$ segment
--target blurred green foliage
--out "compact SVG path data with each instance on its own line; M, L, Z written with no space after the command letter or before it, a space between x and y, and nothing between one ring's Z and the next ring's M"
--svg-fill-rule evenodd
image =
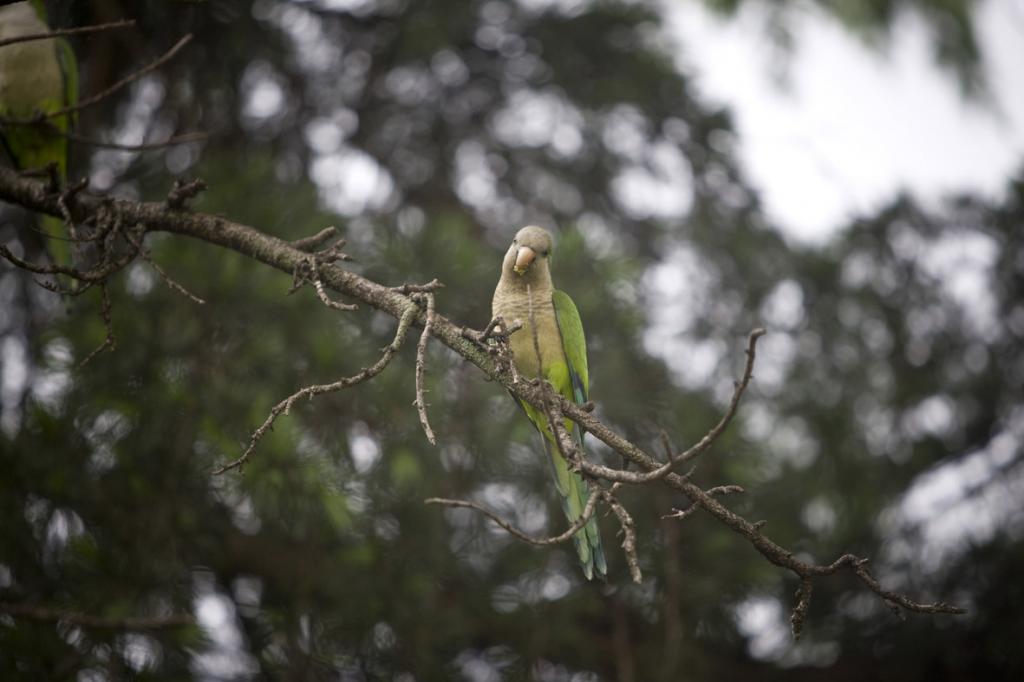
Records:
M166 234L149 236L155 261L208 303L200 307L172 290L143 262L112 282L117 350L76 366L105 336L95 295L58 302L10 267L0 271L3 395L0 446L0 600L113 618L193 613L198 627L132 632L0 616L0 677L7 679L432 679L649 680L710 679L1020 679L1020 518L1012 502L990 503L993 530L938 556L927 524L973 512L966 503L911 524L894 512L915 481L999 447L998 466L971 480L976 494L1019 479L1024 320L1024 184L1013 181L998 204L965 197L926 211L907 196L852 224L823 249L789 244L768 224L733 158L729 116L701 101L651 37L659 15L644 3L554 3L552 8L494 2L141 2L72 3L63 16L76 25L132 14L140 27L78 41L86 91L96 91L192 31L195 42L164 69L83 116L83 132L128 141L197 129L210 132L209 142L144 154L78 149L78 172L116 193L159 200L178 173L203 177L210 187L193 205L293 240L335 223L348 238L353 270L386 284L443 280L437 309L460 324L483 327L505 242L526 221L559 227L555 282L575 298L587 329L597 413L626 436L656 451L661 427L679 448L697 440L716 420L741 366L744 335L757 324L769 326L752 389L735 424L703 459L693 477L704 485L741 483L748 492L727 502L789 548L825 562L848 550L870 557L888 587L968 605L967 617L898 619L848 575L820 581L800 645L788 644L785 621L795 584L727 529L700 515L676 525L659 517L688 502L666 491L626 490L622 497L637 522L645 584L630 586L611 518L602 519L612 572L608 584L584 584L570 549L525 547L474 514L423 506L428 496L477 498L533 533L559 532L563 524L535 435L505 394L457 357L432 343L426 379L437 448L427 445L413 410L413 344L373 382L297 405L260 444L244 471L214 478L212 469L239 454L273 405L299 387L357 373L392 339L395 321L364 306L349 314L326 309L308 286L289 296L290 277L235 254ZM953 32L935 43L969 65L975 54L967 3L820 3L854 27L885 28L906 4ZM689 198L673 215L622 198L615 185L627 171ZM39 244L7 211L2 234L30 252ZM685 177L667 180L657 155L683 159ZM595 444L594 457L616 463Z

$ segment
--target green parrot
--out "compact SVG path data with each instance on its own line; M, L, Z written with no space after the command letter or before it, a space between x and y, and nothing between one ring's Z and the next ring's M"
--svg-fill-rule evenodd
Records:
M579 313L571 298L566 293L553 289L550 268L553 240L549 232L537 226L526 226L518 232L503 260L501 276L493 296L492 312L495 317L501 316L508 324L517 319L525 325L509 337L517 373L528 378L543 377L562 395L580 405L588 401L589 381L585 337ZM572 523L580 517L589 497L588 484L579 474L572 472L554 440L545 413L521 401L520 405L541 435L566 517ZM606 577L607 569L596 518L592 518L573 538L585 577ZM566 428L582 452L583 432L567 419ZM531 297L540 355L539 363L530 321Z
M38 114L55 112L78 101L78 75L76 59L69 43L62 38L18 42L0 48L0 119L29 119ZM68 161L68 140L63 134L70 130L73 116L69 114L48 119L49 123L30 125L6 125L0 120L0 139L14 165L20 169L40 169L52 162L56 164L58 177L62 187L66 184ZM48 32L47 14L42 0L32 0L28 2L18 2L0 7L0 39ZM50 243L56 260L65 265L70 264L69 242L54 238ZM56 238L63 234L61 219L46 215L41 221L43 231Z

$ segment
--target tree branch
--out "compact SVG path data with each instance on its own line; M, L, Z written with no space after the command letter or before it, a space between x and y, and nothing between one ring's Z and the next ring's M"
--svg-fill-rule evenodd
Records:
M141 202L98 197L82 192L66 201L69 214L79 222L95 219L105 209L125 225L141 225L145 231L161 231L182 235L234 250L291 275L309 254L276 237L217 216L170 208L165 203ZM504 386L515 397L543 410L546 400L552 400L560 412L636 466L641 472L621 472L580 459L583 473L615 482L635 482L624 475L646 476L666 466L597 419L585 406L578 406L556 394L547 384L515 381L509 365L477 341L466 337L465 329L435 312L430 334L483 371L486 376ZM770 562L793 573L800 581L831 575L846 567L854 572L867 588L889 603L908 611L923 613L964 613L963 609L941 602L926 604L884 589L867 569L865 560L849 553L824 566L800 560L763 534L758 523L752 523L720 503L714 495L677 473L667 471L648 482L658 481L681 493L747 541ZM428 315L407 295L332 264L321 265L320 274L325 286L395 317L424 327ZM19 176L15 171L0 168L0 198L39 212L60 215L58 196L48 190L45 182ZM745 371L725 417L704 437L712 442L726 427L752 372ZM756 329L749 339L747 368L752 368L754 344L760 335ZM704 438L688 451L698 454L707 448Z
M393 341L386 347L377 362L352 376L343 378L330 384L318 384L305 387L297 391L274 406L265 421L251 436L249 445L239 458L214 470L214 475L219 475L233 469L242 467L248 460L257 445L281 414L288 414L293 404L299 399L342 390L369 380L378 375L389 363L401 347L407 335L412 321L417 311L415 304L411 303L400 319Z
M596 489L591 493L580 517L559 535L543 538L534 537L520 530L494 512L472 501L441 498L427 498L424 503L459 508L466 508L473 509L485 515L516 538L533 545L544 546L562 543L567 541L586 525L595 512L597 501L603 496L604 490Z
M132 27L136 24L135 20L119 20L113 22L70 28L52 30L47 32L21 35L11 37L0 40L0 48L23 42L42 40L74 35L91 33L115 29Z

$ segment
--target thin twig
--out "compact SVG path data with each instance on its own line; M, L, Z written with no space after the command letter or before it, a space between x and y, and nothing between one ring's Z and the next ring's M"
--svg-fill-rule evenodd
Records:
M419 308L411 302L400 319L393 341L384 350L377 362L352 376L343 378L332 383L307 386L294 393L274 406L265 421L251 436L249 444L240 457L215 469L213 475L220 475L232 469L242 467L248 460L257 445L281 414L288 414L293 404L299 399L337 391L362 383L376 376L389 364L396 352L400 349L417 314Z
M101 303L100 316L104 324L106 332L105 338L101 345L96 348L85 357L78 365L78 369L85 367L93 358L106 349L115 350L116 346L116 341L113 328L111 312L112 307L106 280L99 283L101 294Z
M337 227L330 226L323 229L314 235L289 242L291 247L307 253L311 253L338 234Z
M161 142L156 142L133 144L118 143L94 139L68 131L62 131L50 122L41 119L37 130L50 137L56 137L65 139L75 144L105 149L132 152L141 152L162 149L181 144L205 141L209 136L204 132L194 132L173 136ZM0 118L0 124L9 122Z
M183 615L132 617L106 617L27 604L0 603L0 612L18 618L22 618L44 622L65 623L81 627L124 630L156 630L170 628L187 627L196 623L191 616Z
M597 502L601 497L604 491L600 489L595 489L591 493L581 514L568 528L559 535L542 538L531 536L517 528L494 512L472 501L440 498L427 498L424 504L433 504L459 508L469 508L481 512L501 527L517 538L532 545L543 546L562 543L570 539L586 525L594 514Z
M391 287L392 290L405 295L417 293L433 293L445 286L436 278L429 282L424 284L404 284L397 286Z
M884 589L867 567L868 559L855 559L851 564L856 575L874 592L892 606L898 606L910 611L935 614L942 613L950 614L965 613L965 610L942 602L937 602L930 604L925 604L914 601L903 595Z
M126 233L125 237L136 249L141 257L157 272L169 287L196 303L203 306L207 301L189 292L186 288L171 277L155 262L150 251L141 243L141 237L138 242Z
M206 302L205 300L187 290L184 286L168 275L159 264L158 265L149 253L144 251L142 256L149 264L161 277L169 287L198 304L203 306Z
M318 297L324 304L333 309L341 311L353 311L358 309L358 305L335 301L328 296L319 273L319 267L317 259L312 259L313 279L313 284Z
M319 299L330 308L341 311L353 311L358 309L357 305L334 301L327 293L323 283L320 271L320 266L339 260L351 260L341 249L345 243L344 238L330 247L319 252L313 253L297 262L293 277L293 283L287 294L292 294L308 282L312 283ZM313 237L320 238L328 231L325 230ZM327 228L331 231L335 228Z
M672 519L683 520L702 508L698 503L693 503L684 509L673 509L671 513L662 516L661 519ZM709 496L715 496L739 493L744 493L745 491L740 485L724 485L711 488L704 491Z
M796 593L797 602L792 611L790 619L791 625L791 629L794 640L799 640L802 632L803 626L810 604L813 588L813 583L810 578L806 577L801 579L800 586Z
M696 444L675 458L677 463L682 463L690 460L706 451L711 445L724 431L736 413L739 403L753 376L753 372L756 356L756 342L768 332L762 328L757 328L749 333L747 347L745 351L747 359L741 380L734 385L734 391L728 409L717 424Z
M663 466L635 477L631 477L630 483L646 483L663 477L671 471L676 465L687 462L706 451L724 431L736 413L740 401L753 375L753 371L756 355L756 346L758 339L765 335L767 331L758 327L749 334L746 352L747 360L741 380L735 383L734 390L729 406L717 424L702 437L697 443L687 450L677 455L670 455ZM663 441L667 445L667 436Z
M43 33L25 34L0 40L0 48L23 42L51 39L66 36L91 33L135 26L135 20L119 20L112 22L71 28L57 29Z
M643 581L637 553L635 524L631 516L625 508L617 499L614 494L620 483L614 483L609 490L601 490L602 497L618 518L623 535L622 546L633 582L639 584Z
M98 140L68 132L62 133L55 131L61 136L76 144L106 149L133 152L151 151L181 144L204 141L208 138L208 134L203 132L193 132L171 137L161 142L157 142L134 144L125 144Z
M165 200L166 206L171 209L179 209L184 207L186 201L196 197L208 187L202 179L196 179L189 181L178 178L175 181Z
M419 420L428 441L431 445L436 445L436 439L428 419L426 409L424 381L427 345L435 320L435 300L433 292L422 294L426 299L426 313L424 326L417 347L415 371L415 396L414 404L417 409Z

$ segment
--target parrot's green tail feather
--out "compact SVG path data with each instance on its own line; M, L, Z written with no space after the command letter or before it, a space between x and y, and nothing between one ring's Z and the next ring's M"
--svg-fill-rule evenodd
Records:
M559 453L553 449L553 445L542 432L542 439L548 459L551 464L557 488L561 496L563 510L569 522L574 523L583 513L590 495L589 486L579 474L569 471L568 465ZM592 580L595 574L603 580L607 574L607 567L596 517L592 516L585 526L574 534L573 541L582 569L587 579Z

